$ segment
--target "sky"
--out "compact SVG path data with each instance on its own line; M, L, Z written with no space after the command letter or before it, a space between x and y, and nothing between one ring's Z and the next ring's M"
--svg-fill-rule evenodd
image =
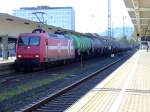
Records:
M18 9L21 7L29 7L43 5L47 5L53 7L66 6L70 6L74 8L75 12L75 26L76 31L83 32L98 33L107 30L108 22L107 23L108 12L107 8L108 10L107 3L108 5L108 0L3 0L0 4L0 12L12 14L13 12L13 10ZM125 26L132 26L131 20L124 5L123 0L111 0L111 6L112 12L111 10L112 16L112 27L122 27L123 25L123 16L125 16Z

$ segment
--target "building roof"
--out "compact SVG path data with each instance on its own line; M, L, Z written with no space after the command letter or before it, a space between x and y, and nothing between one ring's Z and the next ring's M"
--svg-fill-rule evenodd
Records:
M34 21L29 20L17 17L7 14L3 13L0 13L0 36L7 36L16 37L19 35L17 34L24 33L31 33L32 31L33 30L37 28L39 24L40 23L38 23ZM43 25L43 29L46 31L50 32L54 32L59 29L63 29L62 28L53 26L51 25Z
M22 10L36 10L49 9L74 9L71 7L57 7L43 6L39 6L35 7L23 7L19 9Z
M140 36L146 35L150 35L150 0L124 0L126 6L129 14L132 20L132 22L134 25L135 31L137 36L142 37Z

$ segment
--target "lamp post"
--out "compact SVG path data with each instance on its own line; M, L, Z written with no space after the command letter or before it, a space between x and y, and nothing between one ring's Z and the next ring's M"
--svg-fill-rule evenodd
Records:
M126 36L125 31L126 33L125 28L125 22L126 16L123 16L123 35L124 39Z
M111 0L108 0L108 36L111 40Z
M112 52L112 40L111 27L111 0L108 0L108 37L110 40L110 41L109 45L110 43L109 48L111 55L109 56L114 57L114 54Z

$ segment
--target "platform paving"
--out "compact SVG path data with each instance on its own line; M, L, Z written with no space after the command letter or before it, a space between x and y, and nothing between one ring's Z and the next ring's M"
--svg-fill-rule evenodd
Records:
M129 59L115 71L104 80L100 83L97 85L84 96L80 99L74 104L65 111L66 112L150 112L150 52L146 52L145 50L139 50Z

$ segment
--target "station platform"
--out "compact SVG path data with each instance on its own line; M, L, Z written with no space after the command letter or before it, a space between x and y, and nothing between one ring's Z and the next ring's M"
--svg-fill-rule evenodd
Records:
M80 99L74 104L64 112L150 112L150 52L146 52L146 50L139 50L130 58L122 65L115 71L104 80L92 89L84 96Z
M0 58L0 65L11 63L13 63L15 61L16 57L8 57L8 59L6 60L2 60L4 59Z
M0 75L8 74L13 72L13 68L12 70L14 62L16 58L17 57L10 57L6 60L2 60L4 59L0 58Z

